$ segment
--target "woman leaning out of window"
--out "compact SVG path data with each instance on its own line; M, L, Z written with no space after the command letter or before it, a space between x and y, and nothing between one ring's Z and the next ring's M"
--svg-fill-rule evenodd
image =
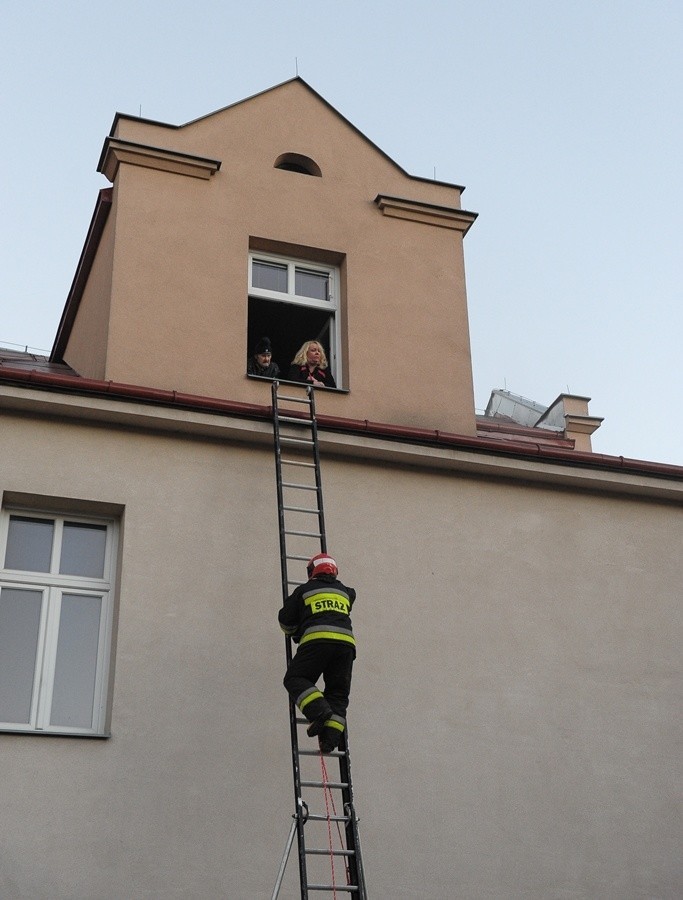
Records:
M294 358L288 374L288 380L312 384L318 387L336 388L336 383L328 368L328 361L322 345L318 341L310 340L304 343Z

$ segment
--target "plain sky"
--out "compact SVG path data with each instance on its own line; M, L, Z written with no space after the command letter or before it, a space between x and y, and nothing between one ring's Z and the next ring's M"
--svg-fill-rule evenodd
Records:
M2 0L0 39L0 344L50 351L99 190L109 184L95 169L116 111L180 125L299 75L409 174L465 185L463 206L480 215L464 241L476 406L483 410L493 388L504 388L548 406L562 391L591 397L590 413L606 419L592 440L595 452L683 465L683 420L675 405L683 387L683 251L681 215L683 208L683 4L678 0L411 0L252 0L248 3L165 0L71 0L67 3ZM423 373L439 391L437 346Z

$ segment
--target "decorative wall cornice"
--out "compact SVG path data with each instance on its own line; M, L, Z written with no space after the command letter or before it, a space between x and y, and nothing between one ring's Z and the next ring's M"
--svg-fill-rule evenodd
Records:
M384 215L395 217L459 231L465 235L477 217L477 214L453 207L448 207L396 197L378 194L374 201Z
M220 169L221 161L123 140L111 136L106 139L98 165L98 171L103 173L108 180L113 183L120 164L125 163L186 176L208 179Z

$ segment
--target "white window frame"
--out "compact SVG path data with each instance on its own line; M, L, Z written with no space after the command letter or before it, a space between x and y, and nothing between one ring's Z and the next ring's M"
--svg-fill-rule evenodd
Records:
M318 263L310 260L254 251L250 251L248 269L248 292L251 297L299 305L330 312L330 357L328 364L338 386L342 383L341 329L339 320L340 270L337 266ZM276 291L254 286L252 275L254 261L287 266L287 278L288 290L284 292ZM325 274L329 280L330 298L324 301L294 293L296 269Z
M105 735L114 610L114 587L119 531L118 521L114 519L8 506L0 511L0 566L4 565L11 516L47 520L54 523L52 555L49 573L4 568L0 568L0 589L7 588L33 590L42 594L42 599L29 722L18 723L0 721L0 731L10 731L78 735ZM62 599L65 594L100 598L101 603L91 727L50 724ZM59 569L64 523L106 526L103 578L59 574Z

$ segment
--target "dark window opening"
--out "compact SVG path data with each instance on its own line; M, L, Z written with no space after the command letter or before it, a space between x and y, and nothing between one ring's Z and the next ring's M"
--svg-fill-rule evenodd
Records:
M310 158L300 154L292 153L285 153L278 157L275 162L274 167L283 170L290 171L317 177L321 177L322 173L320 168L315 161Z
M287 377L292 360L304 342L308 340L318 340L323 347L328 359L329 369L336 380L335 366L331 357L330 336L330 328L333 318L329 312L289 303L250 297L248 303L248 354L253 353L253 348L260 338L265 336L269 337L272 345L273 361L278 364L282 379Z

